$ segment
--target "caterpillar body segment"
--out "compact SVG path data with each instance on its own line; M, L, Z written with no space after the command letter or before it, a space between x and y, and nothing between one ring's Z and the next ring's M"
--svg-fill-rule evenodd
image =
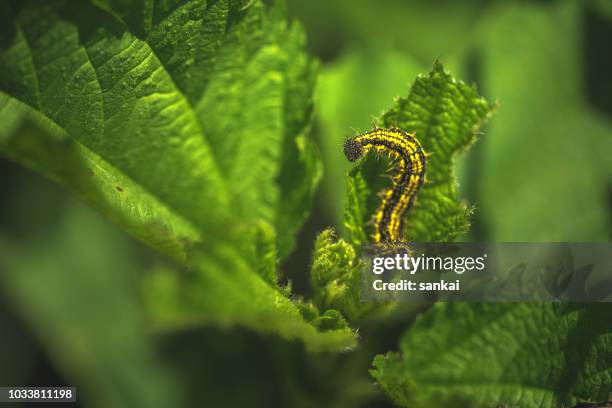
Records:
M355 161L372 151L378 154L386 153L396 165L392 173L392 186L381 193L381 203L373 216L374 226L373 239L375 243L396 243L401 241L402 221L403 214L412 207L419 189L425 180L426 160L426 155L417 139L414 135L395 128L384 129L378 128L349 139L344 143L344 153L349 161Z

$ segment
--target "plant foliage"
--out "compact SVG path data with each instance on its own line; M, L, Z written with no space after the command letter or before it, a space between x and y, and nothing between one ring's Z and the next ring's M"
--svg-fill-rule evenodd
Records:
M286 25L281 4L270 8L258 2L217 1L155 2L101 0L89 2L1 2L3 13L0 89L1 152L71 189L134 236L183 264L186 272L152 275L145 286L154 324L159 327L189 325L207 321L240 325L302 339L312 350L341 349L354 345L354 335L340 320L321 331L303 317L302 306L291 301L277 284L277 258L284 258L293 250L295 235L309 211L311 197L322 173L317 152L306 135L310 121L316 66L304 53L304 36L299 25Z
M555 304L482 304L440 303L422 316L401 339L400 352L377 356L374 361L373 375L389 395L401 406L422 407L434 405L442 407L470 406L475 407L515 406L523 408L570 407L580 402L600 402L609 399L610 387L612 321L606 304L589 304L582 306Z
M437 61L430 72L418 76L405 96L391 101L399 85L423 69L414 56L430 61L430 50L442 46L427 18L406 27L394 7L362 6L343 0L325 6L335 19L375 45L367 53L354 49L324 72L320 94L321 144L329 173L325 193L328 208L343 229L325 229L316 239L310 265L311 302L291 294L291 285L279 285L279 265L291 255L322 176L322 157L309 137L318 64L306 55L303 28L286 22L284 3L259 0L0 0L0 154L37 172L68 189L135 238L173 260L138 280L138 295L133 293L127 269L138 269L122 251L126 239L77 210L45 237L52 245L37 244L24 250L0 232L0 279L54 359L71 378L81 378L87 395L104 395L86 402L101 406L166 406L180 403L181 387L158 359L149 329L177 333L177 329L206 324L241 327L303 343L308 351L355 351L358 326L385 321L394 305L360 302L361 250L370 240L370 218L387 183L388 163L369 156L353 168L341 156L342 141L350 127L375 125L413 131L427 154L426 180L405 220L405 239L422 242L450 242L468 230L474 204L480 207L479 219L491 225L491 239L608 239L606 204L601 199L610 175L608 125L583 105L577 45L554 53L556 43L571 44L578 36L578 2L496 5L481 14L480 5L453 6L435 17L457 44L467 30L481 33L472 46L480 51L485 88L501 100L500 118L491 126L474 175L482 187L478 203L466 203L460 198L454 161L473 144L495 107L472 86L456 79ZM398 405L414 407L567 407L611 398L612 326L606 305L514 304L436 304L423 312L401 337L399 351L375 356L371 373L382 390ZM397 45L413 47L413 56L381 46L381 21L402 40ZM374 393L370 378L354 377L361 388L338 396L352 402ZM369 342L344 362L351 368L371 359ZM535 202L544 196L559 204L524 208L519 201ZM336 360L324 368L326 388L332 388ZM217 366L194 368L209 380L218 378ZM96 235L100 252L83 243L84 234ZM118 268L102 255L105 249L117 255ZM232 398L243 407L251 393ZM371 21L373 7L387 18ZM315 372L315 356L307 355L309 369ZM228 365L233 390L236 367ZM592 1L599 9L608 10L603 1ZM339 194L346 178L346 196ZM575 157L589 158L590 167ZM472 24L482 14L484 24ZM142 300L146 316L139 315Z

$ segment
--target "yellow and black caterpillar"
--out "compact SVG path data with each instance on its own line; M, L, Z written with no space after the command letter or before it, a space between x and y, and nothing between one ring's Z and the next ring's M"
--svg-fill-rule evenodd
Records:
M424 181L426 165L426 155L414 134L410 134L395 128L383 129L377 128L371 131L346 140L344 147L344 154L349 161L355 161L362 157L372 150L380 154L385 152L395 161L397 169L393 175L393 181L392 186L381 193L382 201L374 215L374 231L373 238L375 243L392 243L401 241L402 219L403 213L411 207L418 191Z

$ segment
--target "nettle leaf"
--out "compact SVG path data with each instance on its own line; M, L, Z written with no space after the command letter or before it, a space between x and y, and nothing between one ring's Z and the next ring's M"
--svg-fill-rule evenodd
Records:
M356 342L351 330L341 316L334 316L333 321L322 324L318 309L311 305L306 306L308 310L304 310L305 304L290 301L282 290L273 290L269 284L253 271L234 246L228 245L216 245L210 250L194 254L190 260L195 270L186 272L177 277L177 272L164 269L156 271L149 276L144 285L144 297L154 319L154 327L164 330L201 324L203 319L208 319L209 322L228 326L238 324L263 332L275 332L288 339L298 338L303 340L310 351L341 350L352 348ZM200 273L202 269L206 269L207 273Z
M416 134L427 154L426 182L419 191L415 204L406 217L405 235L410 241L431 242L449 242L468 229L470 210L458 197L457 182L454 173L454 158L475 141L478 129L492 112L493 106L477 94L475 88L453 78L444 69L437 61L430 74L418 76L413 84L407 97L398 99L394 106L383 115L381 121L384 127L397 127ZM385 188L389 180L381 175L388 174L388 163L375 157L367 157L349 172L347 184L347 203L344 214L344 224L350 244L341 239L336 240L330 230L320 234L315 245L311 270L311 285L315 294L315 303L323 309L332 308L342 311L351 321L359 320L372 312L383 312L393 309L393 304L364 304L360 302L360 279L362 266L358 257L362 246L369 242L370 220L381 199L377 193Z
M311 283L314 293L314 303L324 310L334 312L339 311L351 322L357 322L376 313L383 314L395 308L394 303L378 304L373 302L363 303L360 298L361 288L361 274L364 266L354 246L340 238L336 237L333 230L329 229L319 234L315 242L311 268Z
M0 138L2 153L7 157L21 163L55 181L78 194L99 211L121 226L129 233L160 251L180 261L184 261L191 245L201 240L201 232L140 185L112 166L90 150L71 139L66 132L50 121L42 117L38 123L21 123L22 116L33 114L23 103L0 93L0 113L6 125L0 129Z
M600 402L610 399L610 376L612 372L612 321L609 317L609 308L604 304L589 304L579 305L518 303L508 304L492 304L440 303L421 316L400 341L400 352L376 356L372 375L397 404L408 407L455 406L485 407L504 406L527 408L570 407L582 402Z
M360 299L354 295L359 295L360 273L361 264L354 248L348 243L342 240L336 240L333 230L329 229L322 232L315 241L311 271L311 283L314 289L314 301L324 309L336 309L341 310L350 318L358 309Z
M367 243L369 239L366 230L363 220L367 219L368 209L367 201L371 191L361 172L353 170L347 179L347 201L344 213L344 223L350 242L359 247Z
M180 262L189 271L162 276L160 281L146 287L168 287L169 293L156 295L176 300L175 317L152 310L156 326L176 326L178 321L193 324L203 321L236 323L305 340L310 349L342 349L355 343L353 333L345 327L320 333L302 317L301 306L290 302L276 283L276 263L293 251L295 236L308 213L312 196L322 174L319 155L308 137L317 67L304 53L304 34L299 26L285 23L283 4L268 7L259 1L189 1L115 0L24 2L1 0L3 24L0 30L0 122L8 124L0 130L0 153L35 170L78 193L82 198L136 237Z
M418 242L449 242L468 229L470 209L459 199L454 171L454 161L457 155L475 142L478 129L492 112L493 106L477 94L475 88L455 79L445 71L441 64L437 62L429 74L419 76L413 84L407 97L399 99L392 108L381 116L381 125L385 127L396 127L415 134L427 154L426 181L420 190L414 205L406 217L404 236L407 240ZM346 229L354 234L368 222L380 200L376 195L389 181L379 176L387 173L388 164L375 158L368 158L350 173L349 205L345 219ZM370 191L364 195L360 176L365 180ZM363 235L358 231L356 245L361 241Z

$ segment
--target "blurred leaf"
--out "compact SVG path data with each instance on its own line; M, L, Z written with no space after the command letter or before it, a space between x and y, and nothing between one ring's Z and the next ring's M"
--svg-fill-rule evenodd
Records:
M315 193L323 175L323 169L320 154L313 141L303 135L295 139L295 145L288 146L283 160L283 169L280 176L280 181L284 199L279 204L279 208L277 212L277 231L284 231L277 240L280 258L284 259L294 249L298 232L309 215Z
M432 71L426 75L419 76L414 83L407 97L399 99L393 107L382 116L383 127L397 127L406 131L415 133L427 155L425 183L420 189L413 207L406 218L405 236L408 240L418 242L450 242L469 228L469 208L459 200L456 179L454 175L454 160L457 155L471 145L476 139L476 132L492 111L492 106L477 94L475 88L456 80L444 70L441 64L436 63ZM385 174L384 163L369 158L359 164L350 176L357 179L353 182L358 184L362 173L370 189L365 210L349 208L346 213L353 214L358 213L365 217L356 225L349 224L347 230L353 230L368 221L379 201L376 194L382 187L380 174ZM351 200L352 205L364 206L363 200ZM354 215L346 220L352 223Z
M180 374L182 381L182 390L185 397L184 407L197 407L201 406L212 407L235 408L270 406L282 398L277 388L278 384L275 378L267 375L262 376L262 367L268 368L273 372L276 368L270 354L270 343L287 345L302 349L301 345L278 341L246 330L234 329L230 330L214 326L208 326L193 330L180 331L161 337L159 342L164 356L172 370ZM306 356L313 357L312 353Z
M206 4L200 0L155 3L138 1L99 0L91 2L14 2L0 1L10 24L2 27L0 59L0 120L8 125L0 130L0 152L73 190L131 234L187 266L187 282L179 272L166 275L152 288L163 289L154 295L169 298L168 309L159 313L152 301L156 327L172 327L204 321L237 324L306 341L312 350L343 349L354 344L354 334L345 326L321 334L302 317L301 306L293 304L276 284L276 259L287 256L294 246L295 236L308 213L312 195L322 173L317 152L306 138L312 109L312 96L316 67L303 51L304 37L299 26L286 27L282 3L268 8L258 1L249 2L222 0ZM275 236L276 246L263 236L264 249L253 238L255 229L267 224L267 237ZM187 293L196 300L183 301Z
M307 2L296 0L289 0L289 7L304 23L307 28L309 39L318 54L331 59L346 43L368 46L375 49L387 48L399 51L404 55L408 54L427 64L438 57L448 61L457 50L461 50L471 39L486 6L487 1L477 0L457 2L453 1L393 0L365 1L357 3L350 0L336 0L332 2L321 0L311 0ZM365 85L360 83L353 86Z
M294 249L296 237L303 223L309 215L314 195L323 175L323 168L320 155L313 141L309 138L311 119L313 111L315 86L319 71L317 66L304 51L306 39L302 29L296 25L291 31L287 40L287 46L292 52L285 61L286 77L284 85L284 139L281 156L281 168L277 179L280 186L280 198L277 205L275 225L279 235L277 239L280 257L284 259Z
M522 408L573 406L579 402L608 400L610 390L610 373L612 369L612 322L609 318L609 308L604 304L590 304L578 306L555 304L490 304L442 303L436 305L422 316L401 338L400 353L376 356L372 374L387 393L401 406L420 407L438 406L443 407L469 406L473 407L518 406Z
M590 2L601 14L606 16L610 19L612 20L612 3L606 0L591 0Z
M27 384L36 366L38 356L31 351L36 349L35 345L14 313L6 313L7 307L5 300L0 303L0 331L0 361L4 362L0 368L0 384Z
M612 127L588 110L583 95L581 52L581 15L579 2L562 1L543 4L530 3L504 4L494 9L482 29L482 53L484 64L484 86L488 94L502 102L498 114L488 130L489 135L482 145L482 162L475 168L472 182L482 186L479 191L478 204L491 238L502 241L539 240L564 241L587 241L608 240L610 236L607 188L611 180L612 159L610 155Z
M134 296L137 286L135 272L138 268L128 251L129 245L125 237L85 209L74 204L63 215L58 227L24 245L0 235L0 279L3 296L12 303L47 350L54 364L72 385L78 386L79 400L90 406L105 407L111 406L156 407L176 406L179 400L175 379L169 376L155 354L154 347L144 325L144 312Z

